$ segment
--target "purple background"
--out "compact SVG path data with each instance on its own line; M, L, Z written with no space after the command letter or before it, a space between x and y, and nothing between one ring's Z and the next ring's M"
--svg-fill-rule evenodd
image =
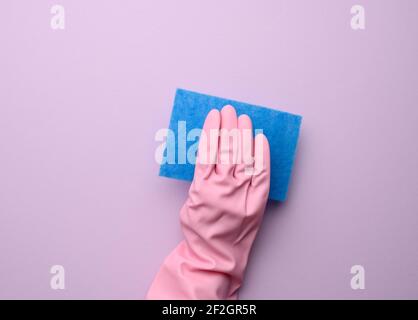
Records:
M235 1L172 1L60 0L66 11L66 31L53 31L50 27L50 8L55 1L1 0L0 8L0 298L142 298L164 258L181 239L178 212L187 195L188 183L158 177L158 164L154 161L155 131L168 125L175 89L179 87L238 100L274 107L305 116L288 201L280 205L270 204L252 255L240 298L418 298L418 169L417 131L418 35L418 1L379 0L357 1L339 0ZM358 3L366 5L366 31L353 31L350 27L350 7ZM50 288L50 266L62 264L66 271L66 291L55 291ZM351 290L350 267L361 263L366 269L366 290Z

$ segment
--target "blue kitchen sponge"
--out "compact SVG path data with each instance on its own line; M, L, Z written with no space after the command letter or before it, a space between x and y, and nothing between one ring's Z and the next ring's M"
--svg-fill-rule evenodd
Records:
M236 110L238 115L243 114L249 115L253 123L253 129L262 129L269 141L271 156L271 181L269 198L275 200L284 201L286 197L298 139L302 117L288 113L263 107L207 95L180 89L177 89L169 127L174 133L176 146L168 146L174 142L167 138L167 150L171 147L179 154L187 149L195 142L189 141L178 143L179 135L178 125L179 121L185 121L186 129L186 133L195 128L202 128L206 116L212 108L220 110L224 105L232 105ZM179 164L177 153L175 163L163 163L160 168L160 176L192 181L194 173L194 164L187 163Z

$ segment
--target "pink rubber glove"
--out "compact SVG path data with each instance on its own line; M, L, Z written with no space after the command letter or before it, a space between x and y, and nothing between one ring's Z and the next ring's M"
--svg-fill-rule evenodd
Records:
M253 128L249 116L241 115L238 119L234 107L226 106L221 111L213 110L207 116L202 133L209 139L201 139L195 169L194 179L189 191L189 196L180 213L181 225L185 238L165 260L154 280L147 295L147 299L237 299L252 245L261 223L268 197L270 182L270 156L268 140L263 134L259 134L253 139L252 134L246 135ZM236 153L230 138L225 138L224 133L235 129L239 134L238 151ZM210 135L220 130L220 138L210 139ZM249 163L247 153L253 154L254 161ZM211 158L215 153L216 161ZM231 161L220 161L227 158ZM205 155L204 150L208 150Z

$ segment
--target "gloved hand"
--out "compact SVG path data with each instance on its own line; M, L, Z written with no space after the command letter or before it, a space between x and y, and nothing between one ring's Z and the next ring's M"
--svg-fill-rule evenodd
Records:
M270 156L268 140L262 133L252 137L252 124L249 116L241 115L238 119L234 107L226 106L221 111L213 110L207 116L200 141L193 182L190 188L188 198L181 210L180 217L182 229L185 238L166 259L152 284L147 296L148 299L236 299L242 282L250 251L254 240L261 223L268 197L270 182ZM238 148L234 148L232 135L227 133L238 132ZM220 138L211 139L214 135L220 131ZM248 154L253 155L253 161L249 161Z

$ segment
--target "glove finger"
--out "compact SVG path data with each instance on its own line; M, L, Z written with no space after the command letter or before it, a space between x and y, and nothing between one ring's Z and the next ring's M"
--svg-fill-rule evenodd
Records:
M199 139L198 154L197 153L195 172L199 174L209 174L215 167L218 154L218 150L219 134L221 118L219 110L212 109L208 114L205 120L201 134Z
M239 136L237 126L237 115L235 110L232 106L226 105L221 111L221 126L219 146L219 154L218 161L216 167L216 172L222 175L228 175L233 174L234 167L237 160L238 148L238 144Z
M246 179L251 178L251 174L246 174L246 172L254 166L253 151L253 133L252 122L249 116L244 114L238 117L238 127L240 140L239 143L238 162L235 168L235 177L242 179Z

